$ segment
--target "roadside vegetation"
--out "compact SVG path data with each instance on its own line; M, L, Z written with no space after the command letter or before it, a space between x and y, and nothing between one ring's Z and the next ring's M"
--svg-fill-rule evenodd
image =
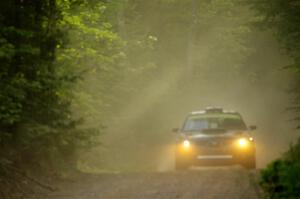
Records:
M24 189L29 187L28 182L44 187L48 187L34 179L30 175L47 174L54 176L65 172L76 171L77 151L89 149L97 144L96 137L102 132L101 123L97 123L98 126L89 126L84 123L84 115L75 114L73 106L83 102L78 100L81 93L77 91L85 74L94 71L104 70L121 57L120 49L123 41L113 31L104 14L105 3L98 1L39 0L29 1L15 0L17 1L0 1L0 60L1 64L0 75L0 177L0 198L10 198L15 194L21 198ZM96 42L102 44L95 46Z
M254 7L258 12L261 17L259 24L263 29L273 31L275 36L281 44L286 53L290 56L293 61L291 65L284 67L288 70L292 70L296 74L296 79L290 91L292 98L292 105L286 107L296 112L297 116L295 119L299 124L300 104L300 41L300 2L292 0L261 0L256 2ZM262 171L261 184L262 188L265 190L267 197L272 199L289 198L300 198L300 139L291 144L290 148L283 156L283 157L271 163Z
M0 75L1 79L0 86L0 133L1 153L0 166L1 174L5 174L12 167L37 170L43 169L56 171L65 167L69 169L76 159L76 151L82 148L91 147L93 138L99 134L99 129L92 128L82 125L83 116L75 115L72 110L76 94L76 84L80 82L85 72L91 70L89 65L81 66L86 59L91 60L96 60L100 63L111 62L119 39L112 31L110 25L98 20L103 13L103 6L101 2L52 0L44 1L26 1L18 0L14 1L1 2L1 8L0 21L1 25L0 50L1 68ZM97 49L97 54L91 43L87 42L83 44L77 41L70 45L70 37L77 39L81 37L93 38L103 43L104 50ZM89 10L97 14L90 14ZM111 48L108 53L108 44Z

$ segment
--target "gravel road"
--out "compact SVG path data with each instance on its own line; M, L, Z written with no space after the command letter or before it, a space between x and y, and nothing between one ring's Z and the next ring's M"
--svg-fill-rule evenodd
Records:
M226 167L222 168L197 168L186 171L175 171L156 173L137 173L115 174L85 175L76 177L71 180L65 180L57 183L58 191L45 194L42 198L49 199L256 199L260 198L256 177L256 171L248 171L240 167Z

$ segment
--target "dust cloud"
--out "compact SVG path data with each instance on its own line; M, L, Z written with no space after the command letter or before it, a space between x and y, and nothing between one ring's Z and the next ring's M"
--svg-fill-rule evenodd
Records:
M263 167L272 160L278 157L286 150L297 135L295 124L291 121L294 117L292 113L286 110L290 106L291 98L288 91L293 81L293 76L291 71L282 68L289 64L290 60L285 56L272 34L268 32L264 32L248 26L247 23L252 17L251 13L242 14L235 11L239 8L233 8L233 15L226 19L222 14L211 16L199 16L200 24L189 24L181 19L172 19L179 7L172 11L172 3L168 6L162 7L159 3L148 3L138 5L139 18L135 25L130 24L120 28L122 33L126 32L124 39L131 39L133 29L138 29L146 35L152 35L156 38L154 47L150 54L146 56L140 52L131 52L131 60L139 59L138 63L133 62L129 64L146 65L149 61L156 66L153 73L139 73L139 81L134 77L128 76L125 80L127 84L138 88L130 97L116 94L120 98L124 98L124 103L109 110L112 116L105 118L106 132L99 138L102 144L87 153L83 154L79 164L81 169L92 172L115 171L131 171L150 170L165 171L173 168L175 135L170 132L173 127L180 127L185 117L189 112L202 109L208 106L217 106L240 112L248 125L258 125L258 130L252 133L257 145L257 157L258 167ZM85 86L92 92L97 92L95 83L90 84L88 79ZM94 123L99 118L93 118ZM209 21L202 22L202 18Z

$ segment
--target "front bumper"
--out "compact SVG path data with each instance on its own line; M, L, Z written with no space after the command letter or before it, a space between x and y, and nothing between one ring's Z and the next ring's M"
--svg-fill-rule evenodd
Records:
M184 148L184 147L178 143L176 153L176 161L184 162L189 165L220 165L239 164L243 164L251 160L255 159L255 146L253 142L249 142L249 146L242 148L235 144L232 144L224 146L204 146L193 144L188 148Z

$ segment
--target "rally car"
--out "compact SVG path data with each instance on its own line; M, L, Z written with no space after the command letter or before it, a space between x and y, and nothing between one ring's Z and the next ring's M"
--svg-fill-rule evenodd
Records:
M204 165L202 166L216 165L239 164L248 169L254 169L256 166L256 155L255 142L250 133L256 129L256 126L251 126L247 127L240 114L234 111L228 111L218 108L209 107L202 111L196 111L189 114L186 119L181 129L173 129L173 131L177 133L177 137L175 157L175 169L186 169L194 165Z

